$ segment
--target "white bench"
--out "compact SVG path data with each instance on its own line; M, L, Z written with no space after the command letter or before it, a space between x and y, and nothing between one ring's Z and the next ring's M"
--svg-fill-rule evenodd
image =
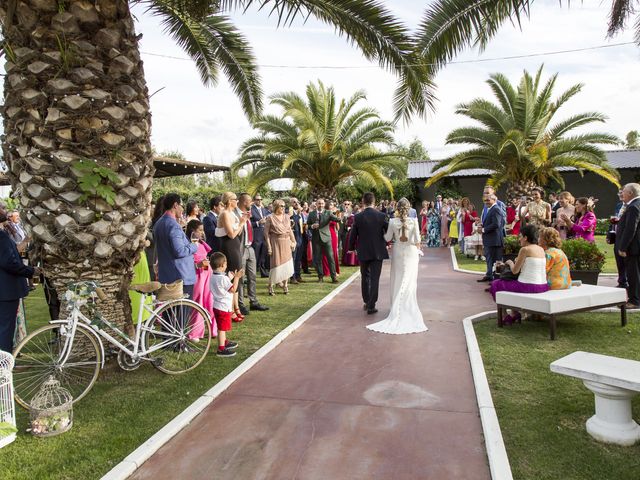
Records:
M627 301L626 289L583 284L563 290L551 290L544 293L534 294L527 294L501 291L496 293L496 301L499 327L503 326L503 313L507 307L534 314L544 315L549 318L551 340L555 340L556 334L556 315L593 310L605 307L621 306L621 325L625 326L627 322L625 305Z
M552 372L577 378L582 379L585 386L595 394L595 414L586 423L587 431L591 436L600 441L626 446L635 444L640 438L640 427L632 418L631 398L640 391L640 362L587 352L578 351L551 363L550 368Z

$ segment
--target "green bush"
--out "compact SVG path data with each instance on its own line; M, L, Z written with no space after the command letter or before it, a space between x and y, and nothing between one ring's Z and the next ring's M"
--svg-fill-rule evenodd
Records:
M610 223L608 219L598 219L597 222L596 226L595 235L606 235L606 234L610 227Z
M605 262L605 254L595 243L591 243L581 238L565 240L562 245L561 248L565 253L569 261L570 269L575 271L594 270L601 272Z
M521 247L518 235L509 235L504 238L504 255L517 255Z

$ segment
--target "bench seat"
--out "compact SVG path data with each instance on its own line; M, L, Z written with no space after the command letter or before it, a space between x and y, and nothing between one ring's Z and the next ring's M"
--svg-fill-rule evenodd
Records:
M586 426L588 433L600 441L626 446L635 444L640 438L640 426L632 419L632 407L631 400L640 390L640 362L638 361L587 352L578 351L570 354L551 363L550 368L552 372L576 378L581 379L586 387L595 394L595 414L587 421Z
M626 312L625 305L627 300L626 289L583 284L579 286L575 286L565 290L551 290L544 293L534 294L528 294L502 291L496 293L496 302L498 309L498 325L502 327L502 312L507 308L512 308L531 313L544 315L550 318L550 336L554 341L556 328L555 315L592 310L605 307L616 306L621 306L621 320L622 326L626 325Z

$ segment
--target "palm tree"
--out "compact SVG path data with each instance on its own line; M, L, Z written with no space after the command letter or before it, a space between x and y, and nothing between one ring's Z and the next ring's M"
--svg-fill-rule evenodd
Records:
M248 185L254 190L272 180L279 178L291 178L298 182L305 182L312 196L332 199L336 198L336 185L342 181L355 178L363 179L374 185L383 186L392 191L391 181L385 173L385 169L402 169L401 152L393 150L394 123L381 120L377 112L369 107L356 108L357 104L366 98L364 91L359 91L346 100L337 101L333 88L327 88L321 83L309 83L306 89L306 99L293 92L279 93L271 97L271 103L282 108L282 116L266 115L259 117L253 125L261 134L244 142L239 153L239 158L232 167L238 169L251 164L253 171ZM382 152L377 145L389 147L388 151Z
M542 65L533 78L527 71L515 88L503 74L493 74L487 82L496 98L497 104L481 98L477 98L468 103L458 105L456 113L464 115L481 125L455 129L447 137L447 144L466 144L475 145L472 149L459 153L438 163L435 168L438 172L426 182L427 187L457 171L476 168L489 169L494 171L489 181L495 188L506 182L511 185L507 196L528 194L535 185L544 186L552 179L564 187L561 171L567 167L595 173L619 187L619 173L607 164L605 152L596 145L619 143L618 137L604 133L584 133L569 135L572 130L596 122L604 122L607 117L597 112L588 112L574 115L553 125L551 123L558 109L581 90L583 84L576 84L552 101L552 96L557 74L553 75L545 84L541 84Z
M524 17L528 18L533 0L436 0L429 5L420 24L416 40L416 46L430 67L432 77L461 51L468 47L477 46L481 51L485 49L489 42L497 33L502 25L507 22L520 25ZM624 29L628 20L634 15L637 6L640 6L640 0L613 0L608 20L608 38L612 37ZM635 20L635 41L640 47L640 17Z
M150 217L153 168L150 140L151 119L149 100L130 4L140 4L162 19L166 31L194 61L204 84L215 85L221 70L234 89L247 116L253 117L261 112L261 90L255 59L248 43L227 17L227 12L244 9L256 3L271 8L278 23L290 23L295 17L312 15L331 26L362 50L364 55L400 76L395 106L397 115L422 114L429 104L425 71L416 64L407 30L375 0L261 0L216 1L212 0L43 0L0 0L0 15L3 39L2 50L6 58L3 153L13 188L17 192L45 270L60 294L70 280L99 279L110 298L103 307L107 319L121 323L130 316L126 294L133 264L142 249Z

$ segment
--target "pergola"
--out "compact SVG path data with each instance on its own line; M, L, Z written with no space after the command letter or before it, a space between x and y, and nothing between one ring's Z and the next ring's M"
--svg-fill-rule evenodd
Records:
M154 160L155 171L154 178L163 178L187 175L193 174L208 173L219 171L228 171L230 167L198 162L194 162L170 157L156 156ZM0 186L10 186L10 181L5 173L0 172Z

